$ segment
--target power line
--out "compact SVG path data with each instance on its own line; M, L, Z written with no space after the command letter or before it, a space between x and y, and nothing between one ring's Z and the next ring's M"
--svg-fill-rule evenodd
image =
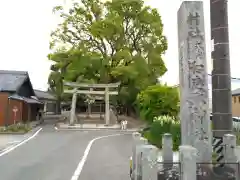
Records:
M232 80L240 80L240 78L237 78L231 77ZM208 76L213 76L210 74L208 74Z
M240 81L240 78L237 78L231 77L231 80L235 80ZM174 85L174 87L178 87L180 85L178 84L176 85ZM210 74L208 74L208 76L213 76Z

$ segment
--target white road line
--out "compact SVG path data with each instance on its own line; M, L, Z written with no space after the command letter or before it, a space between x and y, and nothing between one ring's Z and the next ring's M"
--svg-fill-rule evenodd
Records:
M79 177L82 171L84 165L87 159L87 157L90 151L92 144L97 140L110 137L114 136L127 135L125 134L113 134L111 135L101 136L93 139L89 142L84 152L84 154L75 171L71 179L72 180L78 180Z
M31 136L28 138L24 140L20 143L14 146L12 146L8 148L5 149L5 151L4 149L2 153L0 153L0 157L12 151L18 147L24 144L35 137L36 135L37 137L37 134L43 129L41 128Z

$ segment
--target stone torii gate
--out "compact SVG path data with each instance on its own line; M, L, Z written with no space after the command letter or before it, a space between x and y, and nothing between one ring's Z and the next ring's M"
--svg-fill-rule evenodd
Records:
M68 82L64 82L64 86L68 86L74 88L71 90L64 90L64 94L65 93L73 94L72 99L71 111L70 116L70 124L74 124L74 120L76 108L77 96L78 94L97 95L105 95L105 121L106 125L109 125L110 123L110 111L109 96L112 95L118 95L118 91L112 91L109 89L115 89L121 84L119 83L101 84L88 84L82 83ZM105 90L94 90L94 88L103 89ZM79 90L82 89L85 88L85 89L85 90ZM88 88L88 90L87 91L86 88Z

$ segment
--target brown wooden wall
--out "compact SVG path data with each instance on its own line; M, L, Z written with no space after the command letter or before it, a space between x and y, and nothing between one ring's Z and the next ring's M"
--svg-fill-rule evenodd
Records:
M30 121L35 121L37 116L38 108L40 108L40 105L36 104L31 104L31 117Z
M7 120L7 110L8 100L8 96L9 94L4 92L0 92L0 126L4 126Z
M9 102L9 115L8 124L14 124L14 119L15 121L15 123L23 121L22 120L22 101L18 100L10 99ZM15 118L15 113L13 111L14 108L16 108L19 110L16 112L16 116Z
M28 121L32 121L36 120L37 110L43 105L31 104L28 105L28 104L20 100L8 99L10 93L0 92L0 126L2 126L14 124L14 120L16 120L15 124L16 123L20 121L26 122ZM16 108L19 110L16 112L16 116L15 118L15 114L13 111L14 108ZM29 111L31 111L30 115L32 116L29 119ZM31 107L30 109L28 108Z
M237 117L240 117L240 96L232 96L232 116L235 117L233 116Z
M28 104L27 103L23 103L22 114L23 114L22 118L23 122L27 122L28 120L28 110L29 112L28 108Z
M38 107L40 107L40 105L34 104L28 104L23 102L22 114L22 118L23 122L31 121L35 121L36 120L37 112ZM30 119L28 119L29 117L28 118L29 114L29 111L31 111L30 114ZM29 108L30 106L30 110Z

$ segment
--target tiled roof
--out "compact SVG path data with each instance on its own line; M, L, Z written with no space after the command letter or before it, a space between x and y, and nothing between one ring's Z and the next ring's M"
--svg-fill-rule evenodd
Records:
M0 91L17 91L18 89L24 82L28 77L28 73L24 71L12 71L0 70Z
M32 98L23 97L15 94L9 97L9 99L12 99L21 100L27 103L32 104L42 104L39 100Z
M39 90L34 90L36 97L41 100L41 99L50 100L56 100L56 99L53 95L48 92Z

